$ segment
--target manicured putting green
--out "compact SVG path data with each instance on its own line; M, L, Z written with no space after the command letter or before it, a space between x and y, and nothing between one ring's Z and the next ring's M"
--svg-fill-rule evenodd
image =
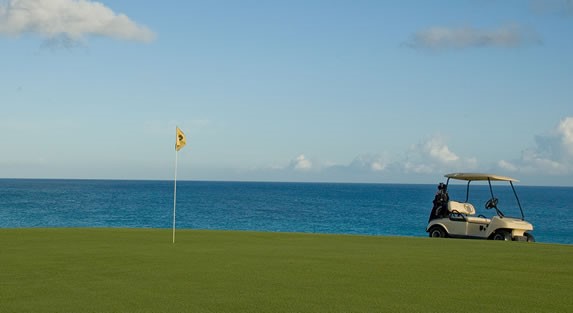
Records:
M182 230L177 232L176 243L171 244L171 230L129 229L4 229L0 230L0 312L318 312L571 312L573 303L573 246L534 243L418 238L247 232Z

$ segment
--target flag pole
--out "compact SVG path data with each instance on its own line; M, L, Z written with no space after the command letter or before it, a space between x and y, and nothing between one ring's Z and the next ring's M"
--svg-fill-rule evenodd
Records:
M175 162L174 185L173 208L173 245L175 242L176 218L176 202L177 180L177 170L178 152L186 143L186 139L184 134L177 126L176 128L176 132L175 153Z
M178 152L176 149L175 154L175 165L174 184L174 197L173 216L173 243L175 243L175 239L176 219L176 201L177 181L177 170Z

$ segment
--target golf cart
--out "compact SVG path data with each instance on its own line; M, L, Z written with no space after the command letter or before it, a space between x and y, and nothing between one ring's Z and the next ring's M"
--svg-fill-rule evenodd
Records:
M430 237L442 237L465 238L500 240L511 241L509 240L534 242L534 237L528 232L533 230L532 224L525 221L523 211L513 183L517 179L498 175L474 173L454 173L445 175L447 179L446 184L440 182L426 230ZM498 207L498 200L494 195L492 187L492 181L500 181L509 182L521 213L521 218L506 217ZM495 209L496 215L490 218L476 214L475 206L468 202L471 181L488 181L490 197L485 204L485 209ZM450 179L467 181L466 197L464 202L450 200L447 189Z

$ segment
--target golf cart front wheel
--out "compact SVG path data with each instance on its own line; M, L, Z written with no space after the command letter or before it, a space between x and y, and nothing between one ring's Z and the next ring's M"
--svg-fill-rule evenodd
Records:
M535 240L534 236L528 233L523 234L526 236L527 240L527 242L535 242Z
M505 230L497 230L493 235L491 239L494 240L512 241L511 233L509 231Z
M435 227L430 228L429 233L429 237L434 238L445 238L447 237L447 233L446 232L443 228L438 226L433 226Z

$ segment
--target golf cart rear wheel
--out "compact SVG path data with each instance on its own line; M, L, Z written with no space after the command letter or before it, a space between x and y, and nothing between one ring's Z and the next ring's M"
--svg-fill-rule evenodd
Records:
M509 231L505 230L499 230L495 232L492 237L492 240L496 240L511 241L512 239L511 234Z
M445 238L447 237L447 233L446 232L442 227L438 226L434 226L430 228L429 233L429 237L434 238Z

